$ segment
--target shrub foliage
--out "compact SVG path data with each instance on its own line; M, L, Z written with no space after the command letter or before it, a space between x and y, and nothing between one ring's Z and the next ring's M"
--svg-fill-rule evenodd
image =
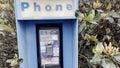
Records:
M79 40L78 38L79 44L79 59L79 68L108 68L104 66L109 66L110 63L111 61L115 67L110 66L112 67L110 68L120 67L118 58L115 58L116 55L119 55L120 41L120 8L120 0L79 0L79 9L76 11L76 15L79 21ZM107 62L106 59L110 61L110 62ZM105 51L106 49L107 48L108 51ZM105 45L106 43L106 47ZM108 56L108 52L109 54ZM112 45L109 45L110 44Z

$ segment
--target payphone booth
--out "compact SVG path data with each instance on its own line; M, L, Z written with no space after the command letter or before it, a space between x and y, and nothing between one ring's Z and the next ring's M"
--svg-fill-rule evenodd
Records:
M78 5L78 1L76 0L15 0L15 5L16 19L17 35L18 45L19 57L23 59L23 63L20 66L20 68L78 68L78 24L77 20L75 16L75 10L76 10Z

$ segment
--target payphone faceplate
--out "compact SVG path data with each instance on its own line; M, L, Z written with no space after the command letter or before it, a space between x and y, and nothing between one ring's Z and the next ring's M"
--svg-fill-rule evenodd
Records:
M39 39L38 43L39 45L38 46L39 50L38 48L39 54L39 60L40 62L39 67L44 68L62 68L61 63L62 65L61 61L62 55L61 56L62 52L61 54L62 50L61 52L62 47L61 49L62 44L61 46L61 43L63 42L60 41L61 39L60 35L61 37L61 32L60 27L54 26L55 27L51 26L47 27L49 26L39 26L38 33L39 37L38 41Z

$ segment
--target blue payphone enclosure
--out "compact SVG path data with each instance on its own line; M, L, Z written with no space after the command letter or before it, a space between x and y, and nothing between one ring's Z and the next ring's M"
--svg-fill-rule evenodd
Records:
M17 35L18 45L19 57L22 58L23 58L23 62L20 66L20 68L38 68L37 50L37 40L36 28L36 24L55 24L59 23L62 24L62 30L63 48L63 68L78 68L78 22L75 16L75 15L74 15L70 14L68 12L70 12L69 10L75 10L74 11L70 11L72 12L70 13L74 12L74 14L75 14L75 11L77 8L78 6L78 0L65 0L65 4L64 2L64 0L59 4L55 5L57 6L51 6L52 5L47 3L43 3L47 5L43 5L46 7L41 8L42 4L41 6L40 3L36 3L39 1L43 1L41 0L35 0L35 2L34 2L31 0L16 0L14 1L15 3L16 21ZM40 13L41 13L44 12L49 15L48 16L43 14L44 15L40 17L39 14ZM61 15L56 16L57 12L58 12L62 15L60 16ZM54 7L56 8L54 12L53 10L51 9ZM49 0L50 1L55 1L57 2L59 0ZM31 7L31 3L32 1L33 5ZM66 14L67 11L67 13L69 14L68 15L64 15ZM49 1L47 0L43 0L44 1ZM67 2L70 1L71 1L71 3ZM70 4L73 2L73 5ZM66 7L66 9L64 8L62 7ZM54 15L55 12L56 13L55 16ZM53 16L50 15L52 14ZM64 4L62 4L63 2ZM33 8L33 12L32 10ZM65 12L65 14L63 13ZM42 11L43 10L45 11Z

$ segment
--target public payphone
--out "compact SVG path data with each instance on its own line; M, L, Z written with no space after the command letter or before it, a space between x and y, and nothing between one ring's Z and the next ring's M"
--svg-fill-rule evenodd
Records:
M38 62L38 67L41 68L63 68L63 58L62 53L63 55L62 50L62 25L60 24L51 24L53 25L48 24L46 25L39 25L35 26L37 27L37 36L36 34L37 38L37 40L38 46L37 44L38 52L38 59L39 57Z
M20 66L20 68L78 68L78 21L76 17L75 16L75 12L78 7L78 0L15 0L15 4L16 20L17 35L18 45L19 57L23 59L23 63Z

